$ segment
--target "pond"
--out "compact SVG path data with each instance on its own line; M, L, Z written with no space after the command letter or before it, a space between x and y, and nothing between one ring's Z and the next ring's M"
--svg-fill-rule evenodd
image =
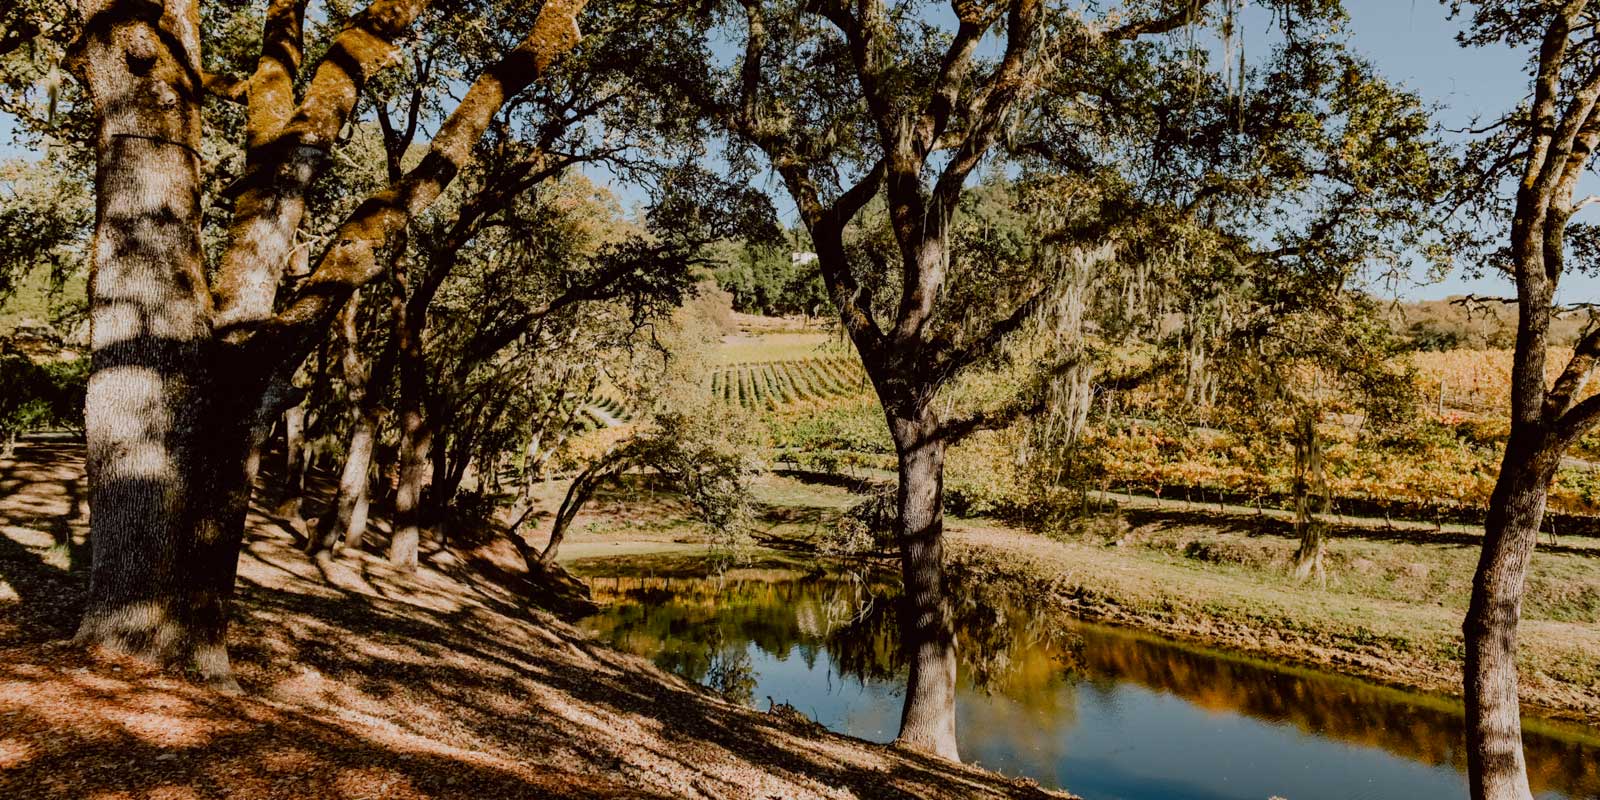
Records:
M1063 787L1092 800L1264 800L1275 795L1295 800L1415 800L1466 796L1460 704L1330 674L1249 659L1047 614L1029 614L1011 603L965 593L957 608L961 670L957 720L962 759L1009 775L1030 777L1047 787ZM604 609L584 624L614 646L652 659L661 667L762 710L784 702L834 731L885 743L896 735L903 685L891 588L848 575L745 569L713 578L649 576L591 561L579 567ZM1600 798L1600 730L1529 719L1525 733L1531 782L1540 798Z

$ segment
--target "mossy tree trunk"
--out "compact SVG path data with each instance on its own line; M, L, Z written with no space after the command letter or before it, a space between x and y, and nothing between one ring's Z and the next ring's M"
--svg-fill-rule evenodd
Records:
M383 272L374 255L389 238L430 205L459 171L505 100L530 84L577 42L576 19L584 0L546 2L524 41L474 80L416 168L360 205L344 222L309 277L284 287L309 190L370 78L391 60L399 40L427 6L426 0L379 0L347 22L299 96L305 0L271 0L266 10L261 52L254 72L233 92L207 81L202 66L200 9L196 0L81 0L82 29L69 63L92 105L96 130L96 224L89 295L92 357L85 409L93 568L77 641L163 663L186 663L217 687L236 688L225 647L228 617L257 452L268 424L289 405L288 379L323 336L352 291ZM202 95L209 88L246 105L246 159L214 286L208 275L201 247Z

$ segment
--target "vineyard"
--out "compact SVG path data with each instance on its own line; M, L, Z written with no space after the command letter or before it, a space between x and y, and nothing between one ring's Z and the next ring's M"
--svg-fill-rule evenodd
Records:
M1362 440L1359 423L1329 421L1327 462L1335 507L1359 515L1468 522L1480 518L1492 486L1505 430L1504 411L1509 385L1509 350L1418 352L1411 357L1423 406L1422 425L1407 442L1380 445ZM821 333L781 333L731 337L717 353L706 380L714 401L743 409L761 422L771 461L817 472L861 476L895 469L893 449L866 375L849 348ZM1122 420L1089 432L1072 468L1075 481L1096 489L1172 498L1202 497L1236 503L1279 506L1289 503L1293 480L1291 450L1248 440L1224 430ZM975 437L951 453L947 489L953 504L978 513L1017 511L1037 502L1036 489L1023 475L1014 436L1003 433ZM1578 460L1560 473L1550 499L1551 512L1569 528L1600 511L1600 473ZM606 392L593 398L584 411L586 429L599 432L624 424L634 417L622 396ZM1600 446L1585 439L1573 451L1579 459L1600 457ZM1564 364L1567 353L1551 352L1552 370Z
M800 402L861 395L869 389L864 372L854 359L838 356L832 356L750 363L734 364L720 368L711 375L711 392L716 399L753 411L772 410Z
M1491 414L1503 417L1508 408L1512 354L1510 350L1456 350L1415 353L1412 358L1422 396L1429 399L1435 413L1447 416L1453 414L1462 415ZM1546 359L1547 382L1553 382L1572 354L1571 348L1551 348ZM1587 394L1600 393L1600 387L1592 383Z

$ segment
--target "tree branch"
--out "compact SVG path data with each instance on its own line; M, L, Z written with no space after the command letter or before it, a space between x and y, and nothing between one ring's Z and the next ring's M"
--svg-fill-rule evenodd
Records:
M532 30L518 47L479 76L437 134L420 163L394 184L363 202L339 228L333 244L281 314L271 321L274 342L265 346L292 356L305 346L301 340L323 328L353 290L380 273L376 252L394 235L431 204L469 161L474 147L506 100L542 77L552 63L575 46L580 38L576 19L587 0L548 0L535 20Z
M246 124L246 151L260 151L279 133L294 111L296 103L295 84L298 79L303 57L303 23L307 0L271 0L266 12L261 47L255 70L247 80L244 90L247 109Z
M1547 420L1557 420L1568 413L1582 390L1592 376L1600 358L1600 327L1592 327L1584 335L1575 347L1573 355L1546 395L1544 412Z
M215 327L219 330L240 330L268 320L305 211L305 192L325 167L326 158L370 77L393 60L397 42L427 5L429 0L375 0L340 31L317 68L298 107L293 106L293 84L288 67L298 57L298 24L303 0L274 0L263 55L251 84L250 137L244 173L229 191L236 192L233 219L217 282ZM286 107L294 110L280 121Z
M1208 4L1209 0L1181 0L1181 7L1163 16L1144 19L1122 25L1104 32L1102 38L1110 40L1127 40L1149 35L1168 33L1190 25L1198 19L1201 10Z

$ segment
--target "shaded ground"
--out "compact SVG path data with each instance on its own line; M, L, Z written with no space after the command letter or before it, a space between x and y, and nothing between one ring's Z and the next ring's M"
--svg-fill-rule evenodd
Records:
M506 542L490 542L466 554L434 550L415 577L397 576L371 552L312 562L295 548L289 531L269 517L252 514L231 648L246 697L222 697L135 664L91 660L55 643L71 634L84 587L81 458L74 446L24 445L15 460L0 460L0 798L517 798L522 797L907 798L1036 797L1044 793L986 772L924 759L727 703L635 657L617 653L521 599L528 589L518 556Z

